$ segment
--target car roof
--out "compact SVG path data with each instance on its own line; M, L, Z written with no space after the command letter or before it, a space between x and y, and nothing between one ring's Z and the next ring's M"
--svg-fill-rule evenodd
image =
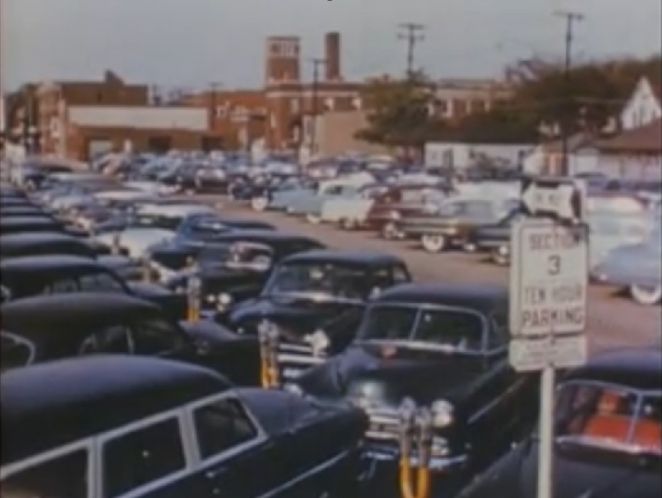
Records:
M215 213L215 209L210 206L201 204L153 204L149 203L139 207L137 211L137 215L147 215L169 217L186 217L195 214L206 214Z
M396 303L427 304L467 308L487 314L494 311L508 311L508 290L503 286L484 284L437 284L408 283L395 286L386 290L376 299L375 303Z
M45 225L62 226L59 222L55 220L51 217L45 214L34 214L36 215L16 216L8 217L0 216L0 226L8 227L15 226L22 226Z
M322 246L322 244L315 239L307 236L292 232L284 232L279 230L257 229L244 229L227 232L219 235L215 240L220 242L227 241L229 242L236 241L266 242L264 243L275 242L302 241L312 242Z
M3 257L16 256L20 256L36 249L44 250L52 250L56 253L60 251L73 252L73 250L80 250L80 254L93 256L94 252L93 249L87 245L85 241L74 236L59 232L43 231L45 232L28 232L9 234L0 236L0 253Z
M107 268L94 259L73 255L56 254L50 255L21 256L4 260L0 262L0 270L6 278L9 272L16 276L30 275L30 278L34 278L36 272L38 277L47 272L51 274L56 273L70 274L74 272L78 273L92 270L107 271Z
M662 391L662 352L658 346L647 349L641 348L628 348L605 352L594 357L585 365L572 371L565 377L564 381L575 380L584 380L618 384L642 390L651 390Z
M2 402L1 406L2 424L2 465L8 464L53 448L162 412L231 388L228 381L211 370L185 363L146 357L132 357L121 355L94 355L45 363L4 373L0 381Z
M290 256L283 261L284 264L301 263L333 263L357 266L380 267L398 264L404 264L400 258L389 254L371 251L352 251L327 249L325 250L316 250L303 252Z
M34 338L52 334L76 335L82 332L91 333L96 328L116 324L126 323L138 318L162 316L162 311L158 306L148 301L127 294L107 292L81 293L76 292L34 296L7 302L0 307L0 313L2 317L2 327L9 332Z

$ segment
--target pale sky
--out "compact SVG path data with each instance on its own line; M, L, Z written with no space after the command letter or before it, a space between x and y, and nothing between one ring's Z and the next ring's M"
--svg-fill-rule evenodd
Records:
M11 89L28 80L99 79L106 68L111 68L129 82L205 88L212 80L222 82L225 88L260 87L263 81L263 54L266 35L301 35L304 58L323 55L323 33L334 30L342 33L344 77L350 79L385 73L402 74L405 66L405 44L396 38L398 22L419 22L427 25L426 39L417 49L417 62L433 77L465 77L500 76L505 63L537 53L550 58L563 54L564 22L552 15L555 10L568 7L586 14L586 19L577 25L575 51L578 60L628 55L647 56L661 50L661 0L201 0L2 0L2 78L5 88ZM310 78L310 68L305 66L304 76Z

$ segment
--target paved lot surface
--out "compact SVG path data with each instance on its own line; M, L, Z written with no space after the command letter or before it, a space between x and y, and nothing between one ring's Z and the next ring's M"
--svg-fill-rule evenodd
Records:
M244 204L230 201L225 198L209 198L223 203L223 211L229 215L263 219L284 230L310 235L334 248L375 250L388 252L400 256L406 261L416 281L434 281L500 284L508 285L508 268L502 268L487 261L484 256L453 252L447 252L439 255L429 254L420 249L412 241L384 241L372 232L346 232L327 225L313 225L302 219L294 218L278 212L256 213ZM610 287L591 285L589 291L588 330L591 353L618 347L633 346L661 345L662 309L658 306L647 307L636 304L627 296L618 295L618 290Z

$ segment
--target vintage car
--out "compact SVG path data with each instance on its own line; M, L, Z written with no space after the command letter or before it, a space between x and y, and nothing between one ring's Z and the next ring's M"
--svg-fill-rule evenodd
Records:
M263 230L240 230L226 233L212 244L207 244L199 248L194 252L155 252L151 254L152 264L161 274L162 280L169 289L183 291L187 289L189 277L196 276L200 279L200 288L203 310L211 310L215 313L227 312L231 307L244 300L257 297L261 292L275 265L290 255L324 247L321 243L309 237L279 231ZM193 258L193 265L186 266L186 258Z
M177 319L186 317L187 302L185 294L176 294L159 285L145 282L127 282L114 271L108 265L87 257L64 255L47 255L43 256L28 256L12 258L0 261L0 272L3 283L13 300L37 295L73 292L116 292L143 298L160 306L165 313Z
M590 268L595 268L605 259L612 250L624 245L633 245L645 242L652 232L655 220L651 214L646 212L622 213L611 211L595 211L588 214L587 221L590 231L589 260Z
M126 219L127 225L121 230L114 232L104 232L96 236L97 240L109 247L117 246L121 252L133 258L139 259L144 256L148 248L156 244L173 239L176 235L177 228L181 225L182 221L189 216L203 214L212 215L216 214L215 208L207 205L195 203L188 204L150 204L139 206L134 214Z
M163 174L158 177L158 181L165 185L179 188L179 190L189 193L200 192L220 192L224 193L227 191L228 183L227 175L223 169L210 164L190 163L185 163L176 168Z
M30 364L83 354L118 353L167 357L204 365L219 371L238 384L257 385L259 377L259 351L255 339L237 336L222 326L207 320L188 322L175 320L154 303L126 294L115 292L71 292L36 296L5 302L0 309L2 320L2 330L29 343L32 351ZM15 365L17 361L8 361L8 364Z
M371 423L366 435L368 453L379 461L399 460L400 410L404 402L430 407L435 417L430 468L449 478L441 487L457 485L496 456L532 428L536 415L538 381L535 377L517 374L508 363L508 294L506 289L482 285L405 284L387 290L368 306L354 343L343 353L303 374L296 382L296 389L329 401L337 400L350 401L369 415Z
M405 218L397 225L407 238L420 240L423 247L427 252L437 253L453 246L463 246L469 242L468 238L472 230L481 226L492 225L506 216L514 209L519 208L521 201L514 199L507 199L491 200L484 198L476 198L456 197L443 202L438 208L432 209L426 214Z
M325 200L321 206L320 219L321 222L338 224L340 228L347 230L352 230L364 226L367 216L375 202L389 190L388 186L384 184L369 184L357 189L348 190L335 197Z
M557 498L656 498L662 495L661 459L662 455L662 355L657 347L644 350L624 350L605 353L589 361L587 365L569 373L557 387L555 424L553 496ZM461 498L527 497L536 495L539 442L538 435L534 433L516 448L493 465L461 494Z
M83 236L86 234L74 227L66 226L61 222L46 214L41 214L29 216L15 216L5 217L4 214L0 217L0 234L7 235L31 232L60 232L67 233L78 236Z
M280 360L285 381L293 379L310 366L323 362L327 357L339 353L353 340L367 302L373 297L391 286L412 280L404 262L397 257L380 253L331 250L314 250L293 255L285 259L275 268L261 293L258 297L239 304L217 319L239 334L258 336L260 327L266 323L277 327L280 335Z
M390 186L388 190L377 198L366 215L363 225L366 229L377 231L384 239L397 239L405 236L398 228L399 223L404 219L417 216L438 205L449 196L450 189L443 183L435 185L413 183Z
M593 268L591 272L593 279L599 282L629 289L634 300L640 304L647 305L653 305L660 302L662 295L662 238L659 222L656 227L646 241L638 244L620 246L609 252L602 262Z
M291 198L286 210L290 214L304 217L311 223L316 224L321 221L321 214L323 205L328 201L335 199L351 197L358 195L359 190L367 185L376 183L374 177L367 173L360 173L336 179L320 182L317 190L304 190L298 196Z
M35 232L0 236L0 260L4 261L11 258L46 255L63 255L80 256L95 259L100 263L114 271L127 281L142 278L143 274L142 270L137 263L123 256L108 254L108 248L98 244L93 240L80 238L57 232Z
M6 373L1 380L2 450L0 477L3 497L109 498L114 497L210 497L223 496L236 498L279 497L310 497L349 498L355 495L358 486L356 470L360 462L360 438L366 422L364 416L353 407L327 407L282 391L232 388L226 379L207 369L168 360L117 355L104 355L58 361ZM329 436L320 440L320 432Z
M524 218L525 214L520 209L515 209L495 224L477 227L469 232L465 249L469 249L470 251L485 252L489 253L490 259L495 263L499 265L506 265L510 264L510 249L511 234L513 225Z
M44 232L37 232L17 233L5 235L0 235L0 258L5 259L5 258L26 256L48 254L67 254L94 257L100 254L96 246L84 239L60 232Z
M25 204L26 205L0 206L0 214L2 218L21 217L47 216L52 217L51 213L40 207L35 205Z

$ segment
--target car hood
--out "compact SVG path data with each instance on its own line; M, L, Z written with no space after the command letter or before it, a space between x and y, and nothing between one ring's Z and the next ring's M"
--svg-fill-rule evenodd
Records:
M555 453L554 482L556 498L650 498L659 497L662 491L662 479L659 472L659 463L649 467L640 466L634 461L627 462L624 458L610 456L604 452L580 450L570 452L557 448ZM485 498L495 496L507 496L511 498L528 498L535 495L537 484L538 454L538 444L534 442L526 442L506 456L481 477L476 485L472 486L473 490L461 495L462 498Z
M263 320L269 320L283 327L285 332L290 331L296 334L309 333L323 322L328 320L353 307L362 306L358 304L349 304L345 302L318 302L307 299L291 297L277 297L261 297L244 302L233 309L228 318L228 325L235 329L247 326L255 326Z
M324 397L346 397L350 398L367 395L378 404L396 408L405 397L410 397L420 404L428 404L437 399L443 398L458 406L471 395L474 386L484 374L480 361L475 358L438 352L416 351L366 344L355 344L338 357L304 375L299 381L303 389L312 394Z

